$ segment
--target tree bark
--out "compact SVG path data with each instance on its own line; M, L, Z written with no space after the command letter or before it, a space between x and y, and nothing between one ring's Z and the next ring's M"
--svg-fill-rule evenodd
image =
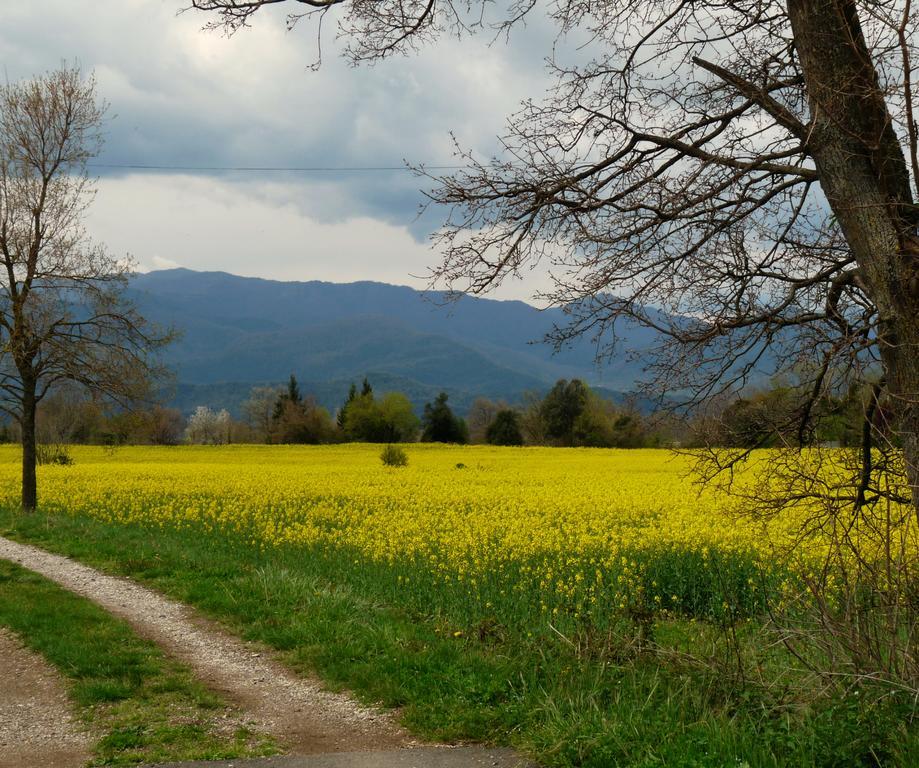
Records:
M913 503L919 513L919 238L917 232L919 213L914 203L908 169L860 23L855 0L788 0L788 9L796 47L808 92L813 127L808 145L818 169L822 189L844 233L858 266L860 281L877 308L879 349L895 421L894 428L900 436Z
M21 506L24 511L35 511L37 504L36 454L37 450L36 431L36 403L34 382L31 386L26 383L22 401L21 427L22 453L22 483Z
M900 382L898 391L892 394L900 399L898 418L898 425L902 442L908 482L910 486L914 505L919 517L919 401L919 348L914 340L911 347L907 348L906 353L894 355L894 360L887 365L890 376L891 365L895 366L896 372L895 379Z

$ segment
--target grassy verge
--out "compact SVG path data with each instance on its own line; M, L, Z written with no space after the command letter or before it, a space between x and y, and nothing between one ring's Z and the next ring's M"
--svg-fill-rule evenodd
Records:
M93 749L93 765L111 765L195 759L227 758L271 754L274 750L271 742L241 726L226 726L224 702L195 681L188 669L164 657L154 645L137 637L123 621L116 619L92 603L66 591L44 578L0 559L0 624L15 632L25 644L45 657L64 676L70 695L84 724L99 738Z
M103 569L136 578L221 620L245 638L266 642L283 652L292 668L319 673L333 685L347 686L366 699L402 709L404 723L425 737L512 744L548 766L830 766L919 764L919 740L896 701L804 699L793 694L794 681L785 671L787 659L776 657L762 674L772 687L742 684L730 672L730 657L724 653L724 667L698 665L687 660L692 654L717 659L723 652L720 630L706 621L659 620L652 630L670 655L642 653L607 629L602 636L557 635L545 621L541 627L515 627L481 617L475 622L459 608L460 596L404 583L405 577L339 552L290 548L266 551L215 535L117 525L62 515L22 515L0 512L0 532L78 558ZM758 638L754 624L740 627L754 645Z

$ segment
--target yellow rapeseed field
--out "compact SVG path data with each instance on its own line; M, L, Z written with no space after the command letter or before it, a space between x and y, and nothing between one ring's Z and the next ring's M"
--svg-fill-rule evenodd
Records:
M793 514L765 523L742 518L714 491L701 492L688 476L692 460L660 450L632 450L408 446L409 464L406 468L384 468L379 458L380 446L352 445L311 447L275 446L73 448L74 466L39 468L41 505L103 521L226 536L264 548L291 546L311 548L387 568L401 580L419 579L458 586L479 606L518 597L537 602L539 610L581 617L618 608L656 608L706 613L727 605L728 598L754 602L763 572L777 574L776 553L801 526ZM18 448L0 448L0 486L5 503L15 504L18 492ZM726 586L724 572L711 573L710 562L729 563L731 584ZM819 543L811 542L813 561L820 560Z

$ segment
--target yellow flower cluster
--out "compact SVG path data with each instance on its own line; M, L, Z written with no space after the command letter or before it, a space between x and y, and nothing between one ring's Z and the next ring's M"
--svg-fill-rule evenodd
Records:
M104 521L231 535L265 548L292 545L344 551L357 560L390 566L407 581L420 572L442 583L460 584L482 604L507 596L507 590L538 591L540 610L574 615L637 605L679 609L682 601L699 599L699 580L687 582L686 561L705 569L713 556L743 558L759 567L800 530L800 522L791 515L761 523L736 517L716 492L698 488L688 476L692 460L663 451L523 448L408 446L409 466L389 469L379 459L380 446L350 445L313 447L276 446L73 448L74 466L39 468L41 505ZM0 447L0 492L4 501L14 504L18 491L18 448ZM750 594L756 591L755 568L738 576ZM649 567L648 552L655 552L654 567Z

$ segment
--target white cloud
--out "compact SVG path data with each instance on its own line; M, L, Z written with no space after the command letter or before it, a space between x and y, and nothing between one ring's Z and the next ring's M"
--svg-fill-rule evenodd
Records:
M182 266L179 262L154 254L151 258L151 265L154 270L174 269Z
M389 166L403 161L453 164L452 130L463 145L483 155L492 152L507 116L524 97L540 95L547 83L540 58L547 52L548 26L535 23L509 47L481 39L458 41L447 37L416 56L398 57L371 67L353 68L336 56L333 35L326 36L322 71L308 71L315 56L315 36L306 26L285 32L284 9L267 8L251 27L229 38L200 30L209 17L193 12L176 15L182 0L93 0L92 5L71 0L45 0L41 3L0 2L0 57L12 81L73 61L96 73L100 94L111 104L106 149L99 162L207 166ZM233 174L192 177L154 173L120 176L104 176L90 219L91 233L117 252L130 252L146 269L173 264L289 279L376 280L420 284L411 278L437 258L422 240L424 227L437 227L441 214L416 222L420 182L408 173ZM507 294L525 295L526 291L508 287Z
M307 185L272 183L251 187L210 178L165 174L102 179L88 221L89 230L115 254L130 253L142 270L179 267L284 280L319 280L338 282L369 280L426 288L425 274L439 255L413 237L408 228L364 215L332 219L307 215L306 210L324 210L323 189ZM497 295L503 298L529 298L540 283L538 274L527 280L508 283Z

